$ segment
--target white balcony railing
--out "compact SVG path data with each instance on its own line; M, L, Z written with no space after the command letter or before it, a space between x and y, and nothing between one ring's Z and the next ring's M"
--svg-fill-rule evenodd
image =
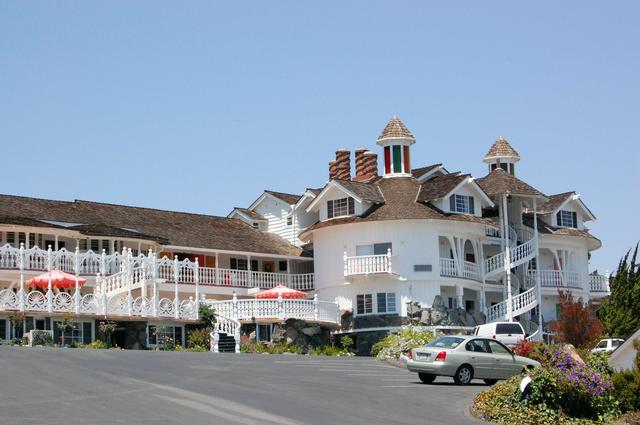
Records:
M388 250L387 254L379 255L355 256L349 257L344 252L344 276L363 275L381 273L392 273L392 261L391 250Z
M141 269L144 265L147 276L152 276L154 263L157 273L156 278L175 283L177 275L178 283L195 284L197 274L201 285L208 285L242 287L258 287L262 289L268 289L278 285L283 285L299 290L314 290L314 273L295 274L252 271L202 267L187 259L179 261L174 258L165 257L158 259L142 254L130 257L125 253L99 254L91 251L68 251L63 248L57 251L41 249L37 247L20 249L9 245L0 246L0 269L9 269L42 272L47 271L51 262L51 269L57 269L73 274L77 274L94 276L99 273L104 277L118 274L125 269L125 261L131 261L133 269Z
M542 287L552 287L581 288L582 286L580 282L580 273L573 271L551 270L530 270L528 273L528 282L530 286L535 285L539 274L540 282Z
M590 274L589 277L590 291L593 293L602 293L609 294L610 292L609 279L607 275L602 275Z
M477 281L481 281L480 267L478 264L466 261L463 262L462 267L459 267L454 259L440 258L440 275L447 277L460 277ZM463 269L460 273L459 269Z

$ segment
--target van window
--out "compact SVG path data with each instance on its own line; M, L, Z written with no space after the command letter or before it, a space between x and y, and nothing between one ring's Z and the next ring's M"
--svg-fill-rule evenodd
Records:
M521 326L519 324L513 323L506 323L504 324L497 324L496 327L496 334L522 334L524 333Z
M479 330L479 326L478 326L476 327L475 327L474 331L474 335L478 335Z

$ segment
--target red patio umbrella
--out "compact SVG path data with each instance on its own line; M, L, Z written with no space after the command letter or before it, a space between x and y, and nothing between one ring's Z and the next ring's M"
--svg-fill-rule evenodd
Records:
M255 295L256 298L265 299L277 299L280 294L284 299L302 299L307 297L307 294L304 292L292 289L287 287L283 285L278 285L273 288L260 292Z
M52 288L75 288L76 276L59 270L53 270L50 272L44 273L33 278L27 281L27 284L39 287L48 288L49 274L51 275ZM78 278L78 283L80 287L86 283L86 279Z

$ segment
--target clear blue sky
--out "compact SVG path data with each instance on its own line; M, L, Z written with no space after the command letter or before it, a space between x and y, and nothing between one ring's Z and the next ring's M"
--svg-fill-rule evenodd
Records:
M203 2L121 1L97 2L4 1L0 3L0 134L3 176L0 180L0 193L69 200L80 199L225 215L235 206L248 206L265 188L301 194L305 187L321 187L327 180L327 165L337 147L375 147L375 139L393 113L398 114L418 139L412 154L414 167L443 161L449 170L463 170L479 177L485 174L484 153L498 136L505 136L522 155L518 175L547 194L576 189L599 219L589 226L604 244L592 257L592 269L614 269L621 255L640 238L638 221L639 199L640 6L638 2L477 2L374 1L346 2Z

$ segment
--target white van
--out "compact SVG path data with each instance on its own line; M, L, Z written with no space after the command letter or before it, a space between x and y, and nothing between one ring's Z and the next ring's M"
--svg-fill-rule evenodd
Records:
M477 326L474 330L474 335L482 337L495 339L507 346L512 348L519 342L526 338L525 332L522 326L519 322L495 322Z

